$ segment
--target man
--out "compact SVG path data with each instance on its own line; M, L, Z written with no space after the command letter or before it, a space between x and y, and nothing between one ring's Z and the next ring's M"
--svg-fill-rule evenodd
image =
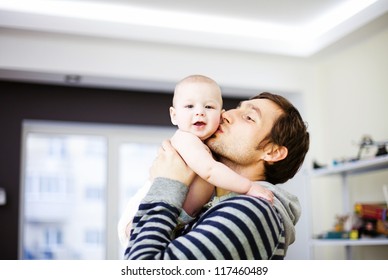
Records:
M133 222L134 228L124 258L132 259L284 259L288 246L295 241L295 231L294 227L300 216L300 206L297 198L275 185L285 182L294 176L302 164L309 147L309 135L305 124L296 108L281 96L263 93L251 99L240 103L238 108L227 111L222 114L222 123L213 137L207 140L207 145L220 162L226 165L241 175L266 187L275 194L273 207L263 199L240 195L216 187L216 196L196 219L190 223L181 231L176 230L179 215L190 184L194 177L193 173L186 165L168 141L165 141L151 170L151 175L154 179L153 185L141 204Z

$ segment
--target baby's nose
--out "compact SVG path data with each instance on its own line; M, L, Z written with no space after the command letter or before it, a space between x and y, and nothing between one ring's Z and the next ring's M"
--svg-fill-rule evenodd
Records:
M196 114L198 116L204 116L205 115L205 111L202 109L197 109Z

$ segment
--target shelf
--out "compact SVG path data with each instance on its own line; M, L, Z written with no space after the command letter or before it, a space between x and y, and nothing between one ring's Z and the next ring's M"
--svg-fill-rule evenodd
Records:
M331 246L329 245L336 246L363 246L384 245L388 245L388 238L363 238L361 239L356 240L346 239L312 239L311 241L313 246Z
M317 169L311 169L308 173L310 179L317 177L339 175L341 178L341 185L343 201L342 202L344 213L348 213L353 208L350 206L349 191L350 193L349 184L349 176L352 175L364 174L364 173L382 170L388 170L388 155L383 155L371 158L366 158L356 161L348 162ZM314 254L314 247L325 246L342 246L345 250L346 259L352 259L352 254L351 250L353 246L388 246L388 238L380 237L378 238L364 238L356 240L348 239L320 239L314 238L310 239L310 253L313 258ZM312 227L309 235L312 236ZM312 217L309 218L312 224ZM311 180L309 184L313 184Z
M372 171L388 168L388 155L379 156L374 158L362 159L357 161L344 163L333 166L311 170L310 175L314 177L330 175L343 174L359 174Z

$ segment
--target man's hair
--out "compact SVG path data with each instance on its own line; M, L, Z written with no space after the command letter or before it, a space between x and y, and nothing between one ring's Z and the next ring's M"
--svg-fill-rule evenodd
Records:
M267 162L264 163L265 169L265 177L267 181L273 184L283 183L294 177L302 165L309 148L309 135L306 124L303 120L298 110L285 98L281 96L266 92L264 92L250 99L266 99L270 100L279 106L283 112L275 122L269 134L264 142L276 144L288 148L288 155L281 161L271 163Z

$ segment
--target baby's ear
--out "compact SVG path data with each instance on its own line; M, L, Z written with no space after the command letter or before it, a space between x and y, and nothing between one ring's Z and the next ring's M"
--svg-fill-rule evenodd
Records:
M170 114L170 118L173 125L177 125L176 117L176 113L175 108L171 106L169 109Z

